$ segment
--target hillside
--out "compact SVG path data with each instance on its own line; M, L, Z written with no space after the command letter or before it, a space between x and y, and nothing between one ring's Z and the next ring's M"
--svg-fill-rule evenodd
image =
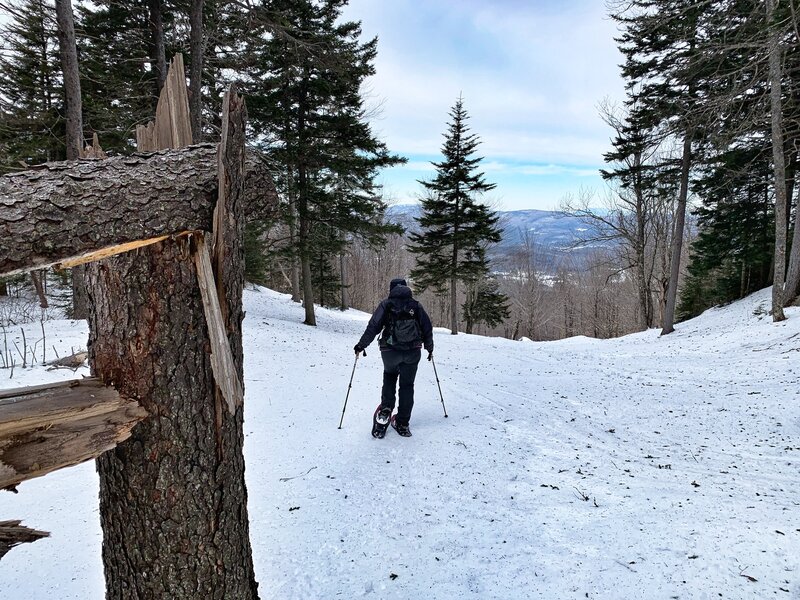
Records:
M383 441L369 435L371 415L378 401L382 367L375 343L358 363L342 431L337 429L353 361L352 348L369 315L319 309L317 329L301 325L302 309L286 296L264 289L245 293L246 457L253 550L262 599L371 598L379 599L668 598L800 598L800 444L800 391L797 386L797 353L800 349L800 308L788 309L789 321L774 325L767 314L769 289L680 325L677 332L663 339L653 330L610 341L574 338L546 344L436 332L436 361L450 418L444 419L432 368L424 361L418 373L411 439L389 432ZM11 550L0 567L0 596L21 599L103 599L95 466L87 464L21 485L19 494L0 494L0 513L53 533L51 538ZM60 350L79 345L86 332L82 322L54 322L48 336ZM31 369L0 381L5 388L73 375Z

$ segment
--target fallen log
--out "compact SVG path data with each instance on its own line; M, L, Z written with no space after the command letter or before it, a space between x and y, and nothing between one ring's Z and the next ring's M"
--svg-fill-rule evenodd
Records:
M50 535L48 532L35 530L21 525L21 521L17 520L11 520L7 521L0 521L0 560L11 549L19 544L32 542Z
M129 437L133 427L148 414L135 400L122 397L118 392L94 377L80 380L0 391L0 489L14 487L20 482L93 459Z
M102 160L92 159L43 164L28 170L0 177L0 276L65 263L73 265L105 257L164 239L169 236L196 230L212 231L213 213L217 200L217 144L201 144L182 149L114 157ZM248 157L245 180L247 206L262 212L265 205L277 204L275 188L264 162L253 155Z
M88 358L88 350L81 350L77 352L67 356L55 359L45 363L50 368L47 370L51 370L59 368L68 368L74 370L78 369L85 364Z

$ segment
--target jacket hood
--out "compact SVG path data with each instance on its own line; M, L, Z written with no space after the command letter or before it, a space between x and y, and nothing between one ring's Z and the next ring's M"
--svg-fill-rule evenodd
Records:
M398 284L391 288L389 295L389 299L397 299L404 300L412 298L412 293L411 289L407 286L402 284Z
M392 291L397 285L407 286L407 283L405 279L401 278L394 278L396 279L392 279L389 286L389 290Z

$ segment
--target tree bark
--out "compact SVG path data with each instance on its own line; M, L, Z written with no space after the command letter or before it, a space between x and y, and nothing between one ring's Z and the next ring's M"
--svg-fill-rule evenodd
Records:
M207 144L182 150L173 150L100 160L83 160L72 164L49 163L34 169L0 177L0 274L42 268L110 246L193 230L211 230L213 211L217 196L216 145ZM276 202L274 187L264 165L254 160L248 161L246 178L248 193L246 203L262 202L265 192Z
M153 417L142 422L130 439L99 459L101 525L104 533L103 554L108 599L254 599L258 598L250 547L243 456L243 405L236 406L230 415L213 378L208 330L192 254L195 250L189 237L166 240L138 253L130 253L87 267L87 279L91 302L89 350L93 373L116 386L120 393L137 397ZM225 290L223 307L230 346L240 381L243 374L242 338L243 232L241 178L230 168L225 179L233 192L226 195L224 238L225 256L223 271L216 273L218 285ZM222 166L244 162L243 102L237 97L230 101L241 117L234 120L230 147L221 159Z
M202 139L202 78L204 50L203 12L204 0L192 0L190 18L190 47L191 57L189 97L192 137L194 143L199 143Z
M161 0L149 0L149 17L151 32L151 59L153 68L156 75L155 84L155 98L157 99L166 80L168 68L167 66L165 46L165 38L161 5Z
M66 142L67 160L74 160L80 157L84 146L83 133L81 91L74 26L74 21L71 0L56 0L55 4L57 20L59 45L66 100Z
M665 335L674 331L674 316L676 303L685 225L685 218L691 160L692 133L687 130L684 138L681 168L681 174L679 194L674 223L670 268L670 277L669 281L661 335Z
M782 90L781 79L782 75L779 30L775 27L774 18L776 0L766 0L767 21L769 26L775 29L770 33L769 52L769 70L771 129L774 176L775 202L775 226L774 271L772 297L773 322L785 321L784 306L784 285L786 270L786 243L787 239L786 224L788 211L787 206L786 177L781 94Z

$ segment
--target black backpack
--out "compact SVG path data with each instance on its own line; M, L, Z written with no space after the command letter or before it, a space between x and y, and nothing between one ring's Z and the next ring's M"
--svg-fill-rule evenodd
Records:
M417 316L418 310L418 303L413 300L409 300L399 306L390 301L386 309L387 322L384 341L389 348L408 350L418 347L422 342L421 330Z

